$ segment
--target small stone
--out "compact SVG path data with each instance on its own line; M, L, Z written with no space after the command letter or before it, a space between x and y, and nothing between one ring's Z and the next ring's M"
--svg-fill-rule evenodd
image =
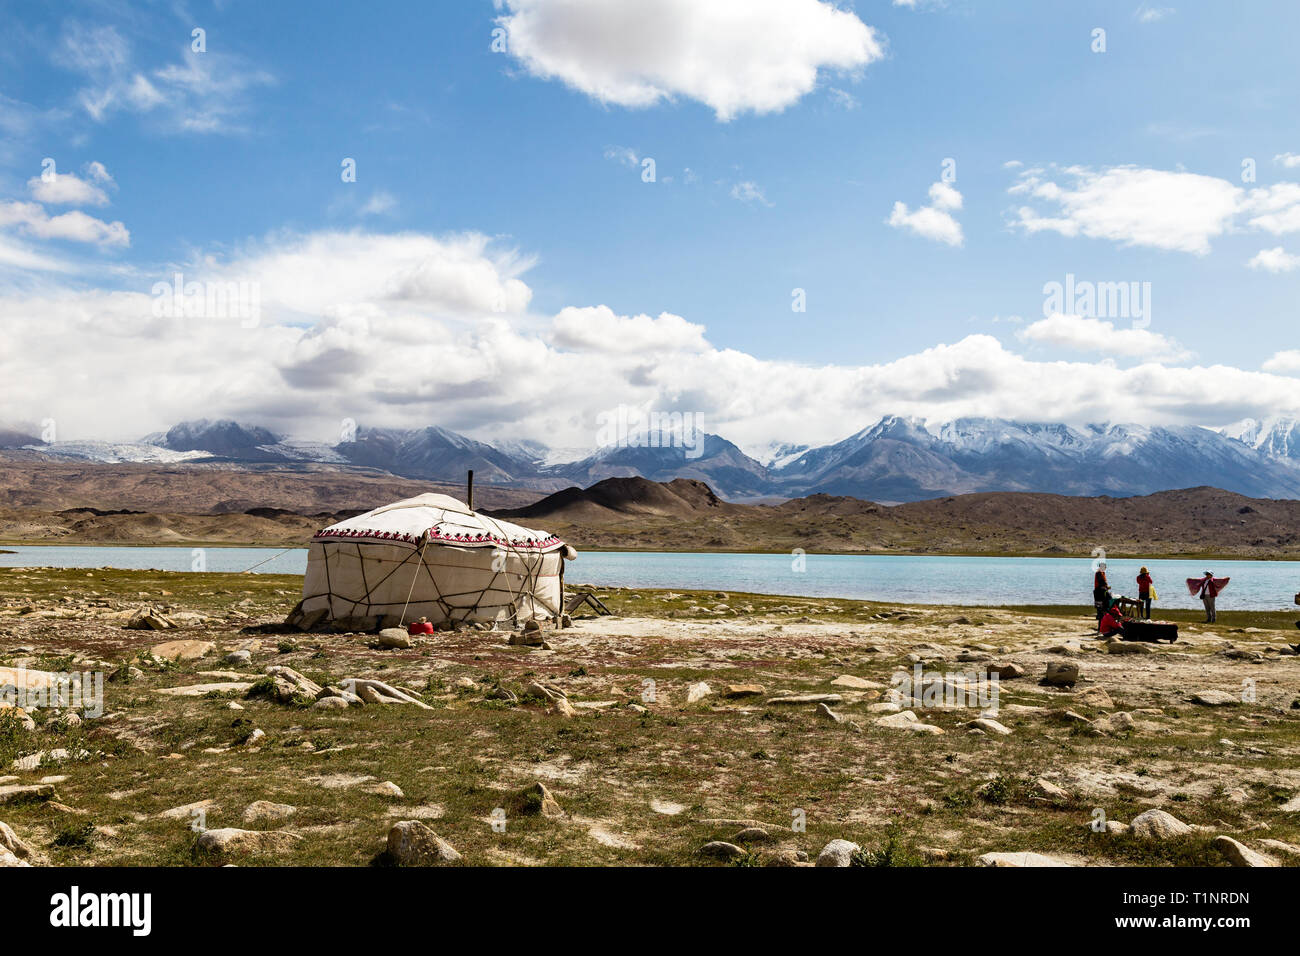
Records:
M989 665L987 669L987 673L997 675L1000 680L1006 680L1019 678L1024 676L1026 672L1022 666L1011 661L1010 663Z
M733 841L737 844L758 843L768 842L773 839L771 834L765 829L760 827L747 827L739 832L733 837Z
M162 643L151 647L151 654L155 657L165 660L175 661L196 660L211 652L215 645L210 642L194 640L178 640Z
M365 790L370 793L379 796L396 799L401 799L405 797L404 793L399 786L390 781L383 781L383 782L372 784L366 787Z
M1033 783L1030 789L1032 794L1040 799L1059 800L1068 800L1070 795L1066 790L1042 777L1038 777Z
M9 852L19 859L25 859L30 857L32 851L7 824L0 822L0 847Z
M1113 700L1102 687L1091 687L1076 693L1073 699L1076 704L1110 710L1115 706Z
M234 666L244 666L251 663L251 653L247 650L238 650L228 654L224 659L226 664Z
M713 694L712 687L706 682L698 682L688 686L687 690L686 703L689 704L695 703Z
M860 850L860 846L853 842L841 839L834 839L825 845L819 854L816 863L816 867L848 867L852 865L852 857L854 853Z
M703 855L724 860L733 860L741 858L747 855L747 851L735 844L723 841L711 841L703 846L699 852Z
M516 794L512 802L515 812L524 815L540 815L547 818L558 818L566 815L551 791L542 782L536 782Z
M1012 731L993 718L985 717L981 717L969 722L968 726L977 729L981 730L989 734L1004 735L1010 735Z
M257 801L247 806L242 817L244 823L255 823L265 821L282 821L289 818L297 812L297 808L291 805L264 801Z
M1223 691L1210 690L1194 693L1191 698L1192 702L1204 706L1231 706L1241 703L1240 697Z
M821 718L833 723L842 723L844 718L831 709L830 707L823 703L816 704L816 715Z
M765 691L763 685L752 684L727 684L723 692L725 697L733 699L762 695Z
M577 711L567 699L562 697L553 701L548 709L549 712L566 718L571 718L577 716Z
M247 855L280 855L293 849L302 839L301 835L285 831L253 831L236 828L223 828L203 831L196 844L201 851L214 854L221 859Z
M1072 863L1047 855L1031 852L995 852L984 854L977 858L975 865L985 867L1004 867L1015 868L1038 867L1070 867Z
M858 690L884 689L888 686L879 682L869 680L851 675L841 675L830 682L832 686Z
M1055 661L1047 664L1046 673L1043 683L1054 686L1073 686L1079 680L1079 665L1071 662L1059 662Z

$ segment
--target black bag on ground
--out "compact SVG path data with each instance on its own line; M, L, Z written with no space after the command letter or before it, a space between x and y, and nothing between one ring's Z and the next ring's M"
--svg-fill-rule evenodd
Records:
M1155 642L1166 641L1173 643L1178 639L1178 627L1177 623L1145 620L1133 620L1122 623L1122 640L1134 641Z

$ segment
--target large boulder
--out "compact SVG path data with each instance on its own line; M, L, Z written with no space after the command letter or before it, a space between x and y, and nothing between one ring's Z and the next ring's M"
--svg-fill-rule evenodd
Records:
M455 864L463 862L460 853L427 825L417 820L400 821L390 829L387 839L387 853L392 862L402 866L422 866Z
M1148 840L1165 840L1195 832L1194 828L1161 809L1150 809L1135 817L1130 824L1130 832L1137 838Z
M819 854L816 863L816 867L848 867L852 865L852 855L861 848L858 844L847 840L835 839L826 844Z
M301 835L287 831L253 831L236 828L222 828L203 831L196 844L201 851L213 854L224 861L237 856L259 855L279 855L293 849L302 839Z

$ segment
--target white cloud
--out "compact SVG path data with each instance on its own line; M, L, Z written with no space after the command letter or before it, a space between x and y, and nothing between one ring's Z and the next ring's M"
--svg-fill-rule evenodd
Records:
M885 56L881 37L852 13L820 0L642 0L636 3L610 3L605 0L500 0L507 12L497 20L508 32L508 50L535 76L559 80L603 103L644 108L679 96L699 101L714 110L718 120L728 121L746 112L761 114L783 110L816 88L819 70L854 72Z
M1054 231L1064 236L1108 239L1128 246L1135 245L1203 254L1210 251L1210 240L1228 231L1242 201L1243 191L1224 179L1183 172L1172 172L1119 165L1099 170L1073 166L1060 171L1064 186L1046 177L1048 172L1040 168L1022 170L1009 192L1050 203L1056 207L1050 215L1041 215L1030 205L1019 208L1014 223L1029 233Z
M15 226L27 234L40 239L60 239L109 246L128 246L130 242L129 232L121 221L110 223L90 216L77 209L51 217L39 203L14 202L0 202L0 228Z
M1132 328L1118 328L1111 322L1095 318L1056 313L1033 323L1016 333L1022 341L1083 352L1099 353L1108 356L1144 358L1154 362L1164 363L1185 360L1191 355L1175 341L1146 329Z
M877 364L812 366L715 346L702 325L675 314L625 315L603 305L566 307L549 316L530 313L531 291L521 278L533 260L476 234L436 237L412 233L327 232L303 235L277 234L220 259L202 254L176 267L187 281L258 283L262 321L251 329L227 320L155 316L151 285L172 282L172 266L137 278L135 288L76 290L49 285L36 290L0 290L0 379L6 382L7 415L38 420L53 416L65 436L133 438L185 418L232 416L308 437L335 437L340 420L409 427L437 424L482 436L527 437L560 447L592 447L599 413L622 404L699 412L707 428L752 449L776 440L833 441L888 412L943 420L964 415L1213 425L1300 411L1300 391L1286 375L1224 367L1177 367L1152 361L1121 368L1112 361L1039 361L1006 347L991 335L974 335Z
M379 190L370 196L364 204L359 208L359 215L363 216L376 215L385 215L397 208L397 200L390 192Z
M1300 374L1300 350L1284 350L1277 353L1264 362L1262 366L1263 371L1286 375L1295 375Z
M1293 254L1287 253L1283 247L1279 246L1270 249L1260 250L1248 263L1249 268L1276 273L1289 272L1300 268L1300 256Z
M962 208L962 197L959 191L949 183L937 182L929 188L929 205L910 211L907 205L900 201L896 202L887 221L890 226L909 230L920 236L955 246L961 246L963 242L962 228L952 214Z
M108 205L109 199L104 190L99 186L68 173L54 173L47 176L32 177L27 183L32 195L38 202L54 205ZM94 164L107 177L107 172L100 163ZM102 181L111 182L111 177Z
M768 201L762 188L752 181L735 182L730 191L730 198L747 203L758 203L765 206L774 205Z
M1170 7L1158 7L1143 3L1137 9L1134 14L1135 19L1141 23L1153 23L1164 19L1176 12L1174 8Z
M184 44L178 62L151 69L136 68L129 42L112 26L89 27L75 22L66 26L55 52L55 62L85 77L88 84L77 93L77 102L94 121L102 122L119 111L158 115L168 131L209 133L239 130L238 117L248 110L247 94L256 87L274 83L272 75L252 67L241 56L215 52L194 53Z
M628 167L635 167L640 165L640 158L635 150L629 147L623 146L611 146L606 148L604 155L605 158L619 163Z
M1275 155L1274 162L1279 164L1289 169L1292 168L1300 167L1300 154L1287 152Z

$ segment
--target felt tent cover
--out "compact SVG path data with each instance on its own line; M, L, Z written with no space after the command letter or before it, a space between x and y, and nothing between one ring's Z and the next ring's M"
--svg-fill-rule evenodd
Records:
M464 503L443 494L424 494L372 510L318 531L310 545L301 611L327 610L327 618L387 618L386 624L405 623L423 616L433 621L522 621L557 617L561 610L563 559L574 553L557 537L470 511Z

